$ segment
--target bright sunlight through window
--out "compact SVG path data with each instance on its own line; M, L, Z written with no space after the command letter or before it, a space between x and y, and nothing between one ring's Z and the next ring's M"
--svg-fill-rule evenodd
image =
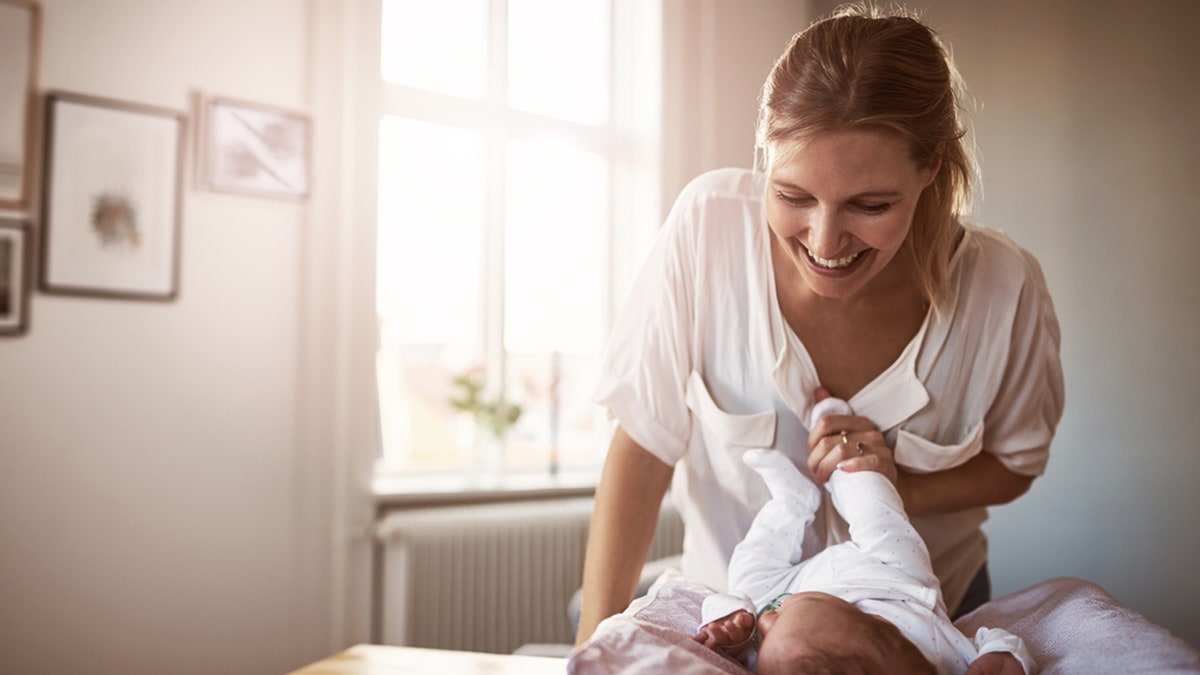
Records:
M658 3L638 0L382 0L378 139L377 308L381 338L377 362L384 450L379 470L395 475L540 473L597 469L612 431L602 409L589 402L611 318L649 245L658 222L659 83L661 30Z

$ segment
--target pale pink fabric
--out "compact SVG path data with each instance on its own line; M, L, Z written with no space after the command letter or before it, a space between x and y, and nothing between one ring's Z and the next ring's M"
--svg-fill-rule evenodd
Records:
M1100 587L1082 579L1056 578L990 602L955 623L968 636L983 626L1002 627L1022 637L1045 675L1164 673L1200 673L1200 652L1164 628L1120 604ZM749 671L690 640L699 626L702 600L713 591L709 587L669 570L656 583L649 594L624 612L601 623L593 637L571 653L567 670L573 675L668 673L679 675L745 674Z
M575 649L569 657L567 672L572 675L596 675L605 673L695 675L722 674L743 675L749 672L737 663L692 640L700 625L701 608L704 598L712 594L711 588L669 569L651 588L645 597L634 602L625 612L601 622L591 639Z
M967 634L982 626L1001 626L1023 637L1044 675L1086 673L1132 674L1137 673L1200 673L1200 653L1185 641L1138 613L1122 605L1098 585L1083 579L1064 577L1050 580L990 602L958 620L955 624Z

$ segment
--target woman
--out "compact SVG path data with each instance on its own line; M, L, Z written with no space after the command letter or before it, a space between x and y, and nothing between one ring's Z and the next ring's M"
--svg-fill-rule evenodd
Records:
M998 232L963 224L973 171L956 102L956 76L947 53L927 27L906 16L878 16L855 8L815 24L795 37L764 83L756 141L760 172L724 169L700 176L681 193L613 333L596 397L618 421L597 493L585 567L579 642L589 637L598 622L628 605L652 537L658 505L669 484L686 526L682 572L722 590L730 554L767 498L766 488L739 460L746 448L778 448L823 483L835 468L881 470L895 485L928 547L951 615L959 615L989 599L985 539L980 528L988 506L1014 500L1043 471L1063 403L1058 327L1040 268L1029 254ZM826 504L803 540L804 558L846 537L845 526ZM805 429L819 387L849 402L856 415L827 417Z

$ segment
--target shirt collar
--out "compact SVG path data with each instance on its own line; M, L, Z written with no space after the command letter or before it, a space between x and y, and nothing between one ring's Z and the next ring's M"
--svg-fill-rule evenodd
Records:
M916 361L932 317L928 313L921 328L892 365L852 397L848 402L857 415L867 417L882 431L887 431L913 416L929 403L929 394L916 374ZM813 396L819 383L815 367L803 346L783 324L780 316L774 334L780 338L776 343L778 350L773 376L781 399L800 420L808 421L815 401Z

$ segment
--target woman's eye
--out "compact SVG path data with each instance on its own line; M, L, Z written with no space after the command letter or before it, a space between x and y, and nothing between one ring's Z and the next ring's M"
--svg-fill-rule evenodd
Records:
M785 203L792 205L801 205L804 201L803 197L789 195L782 192L777 192L777 198Z
M878 204L859 204L858 207L860 211L869 215L876 215L884 213L891 207L891 203L880 203Z

